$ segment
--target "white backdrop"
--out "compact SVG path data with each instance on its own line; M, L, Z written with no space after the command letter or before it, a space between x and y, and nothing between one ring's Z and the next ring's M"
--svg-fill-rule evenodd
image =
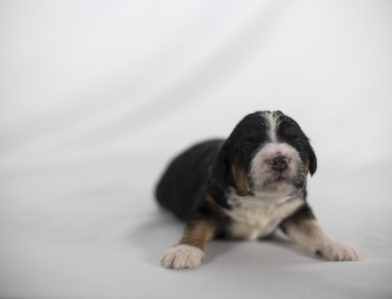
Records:
M392 162L391 120L392 74L392 2L386 1L200 1L3 1L0 5L0 277L0 297L35 298L125 298L152 297L169 298L200 296L207 298L249 296L281 297L285 295L323 298L340 297L389 297L392 293L390 282L392 263L390 169ZM184 225L157 209L152 193L155 182L169 159L184 147L201 139L228 135L236 123L246 114L255 110L281 110L297 120L311 139L319 159L319 167L315 177L309 180L310 202L321 222L332 235L355 246L363 258L359 263L329 263L311 258L285 239L263 242L213 242L207 247L207 263L199 269L178 273L160 268L159 261L162 252L179 240Z

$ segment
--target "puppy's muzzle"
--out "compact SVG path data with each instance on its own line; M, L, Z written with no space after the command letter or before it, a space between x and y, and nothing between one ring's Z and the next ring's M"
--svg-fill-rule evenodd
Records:
M288 168L289 160L289 158L283 155L279 155L269 160L269 164L271 168L272 169L279 172L282 172Z

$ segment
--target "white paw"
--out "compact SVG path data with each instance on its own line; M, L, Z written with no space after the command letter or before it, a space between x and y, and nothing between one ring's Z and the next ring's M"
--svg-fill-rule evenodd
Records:
M334 261L357 261L359 260L359 256L355 249L348 245L334 240L328 240L324 242L323 243L320 248L316 252L316 254L326 259Z
M200 265L204 257L204 252L200 249L196 247L184 244L180 244L166 251L163 256L161 260L161 265L166 268L173 268L178 270L183 269L188 269L196 267Z

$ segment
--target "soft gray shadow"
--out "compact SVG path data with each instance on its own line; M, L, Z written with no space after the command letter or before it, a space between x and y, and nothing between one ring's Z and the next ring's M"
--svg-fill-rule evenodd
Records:
M167 212L162 210L157 209L151 212L151 216L134 228L130 236L130 240L132 244L141 249L145 254L145 258L148 263L152 265L158 265L162 254L165 250L176 243L180 238L184 228L186 225Z
M145 261L151 265L156 266L160 266L159 262L164 252L171 247L178 243L183 233L185 227L185 223L179 220L165 210L157 208L150 212L148 217L135 228L130 235L130 240L132 244L141 249L145 255ZM319 259L319 258L303 249L298 246L293 242L283 233L278 230L267 238L260 239L260 247L266 242L274 245L296 254L312 259ZM247 241L235 240L217 239L210 242L206 248L206 257L203 263L206 265L223 256L232 249L239 244Z
M267 237L260 239L260 242L267 242L275 245L285 249L288 251L294 252L302 256L309 258L318 259L322 260L322 259L302 248L296 244L286 236L283 232L278 229L274 233Z
M233 240L221 239L213 239L207 246L205 251L206 255L204 262L204 264L208 264L221 257L234 248L234 246L238 245L238 242L232 241Z
M163 253L168 249L178 243L183 233L185 227L185 223L180 221L168 212L158 208L156 210L151 212L151 217L136 227L130 235L130 239L133 244L143 250L145 254L145 260L151 265L158 266ZM232 248L236 242L234 242L218 239L210 242L205 249L206 257L203 264L208 264Z

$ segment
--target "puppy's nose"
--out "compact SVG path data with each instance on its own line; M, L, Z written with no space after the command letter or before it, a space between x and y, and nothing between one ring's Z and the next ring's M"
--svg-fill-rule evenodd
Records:
M288 158L282 155L274 157L270 161L270 165L272 169L280 172L284 171L288 166Z

